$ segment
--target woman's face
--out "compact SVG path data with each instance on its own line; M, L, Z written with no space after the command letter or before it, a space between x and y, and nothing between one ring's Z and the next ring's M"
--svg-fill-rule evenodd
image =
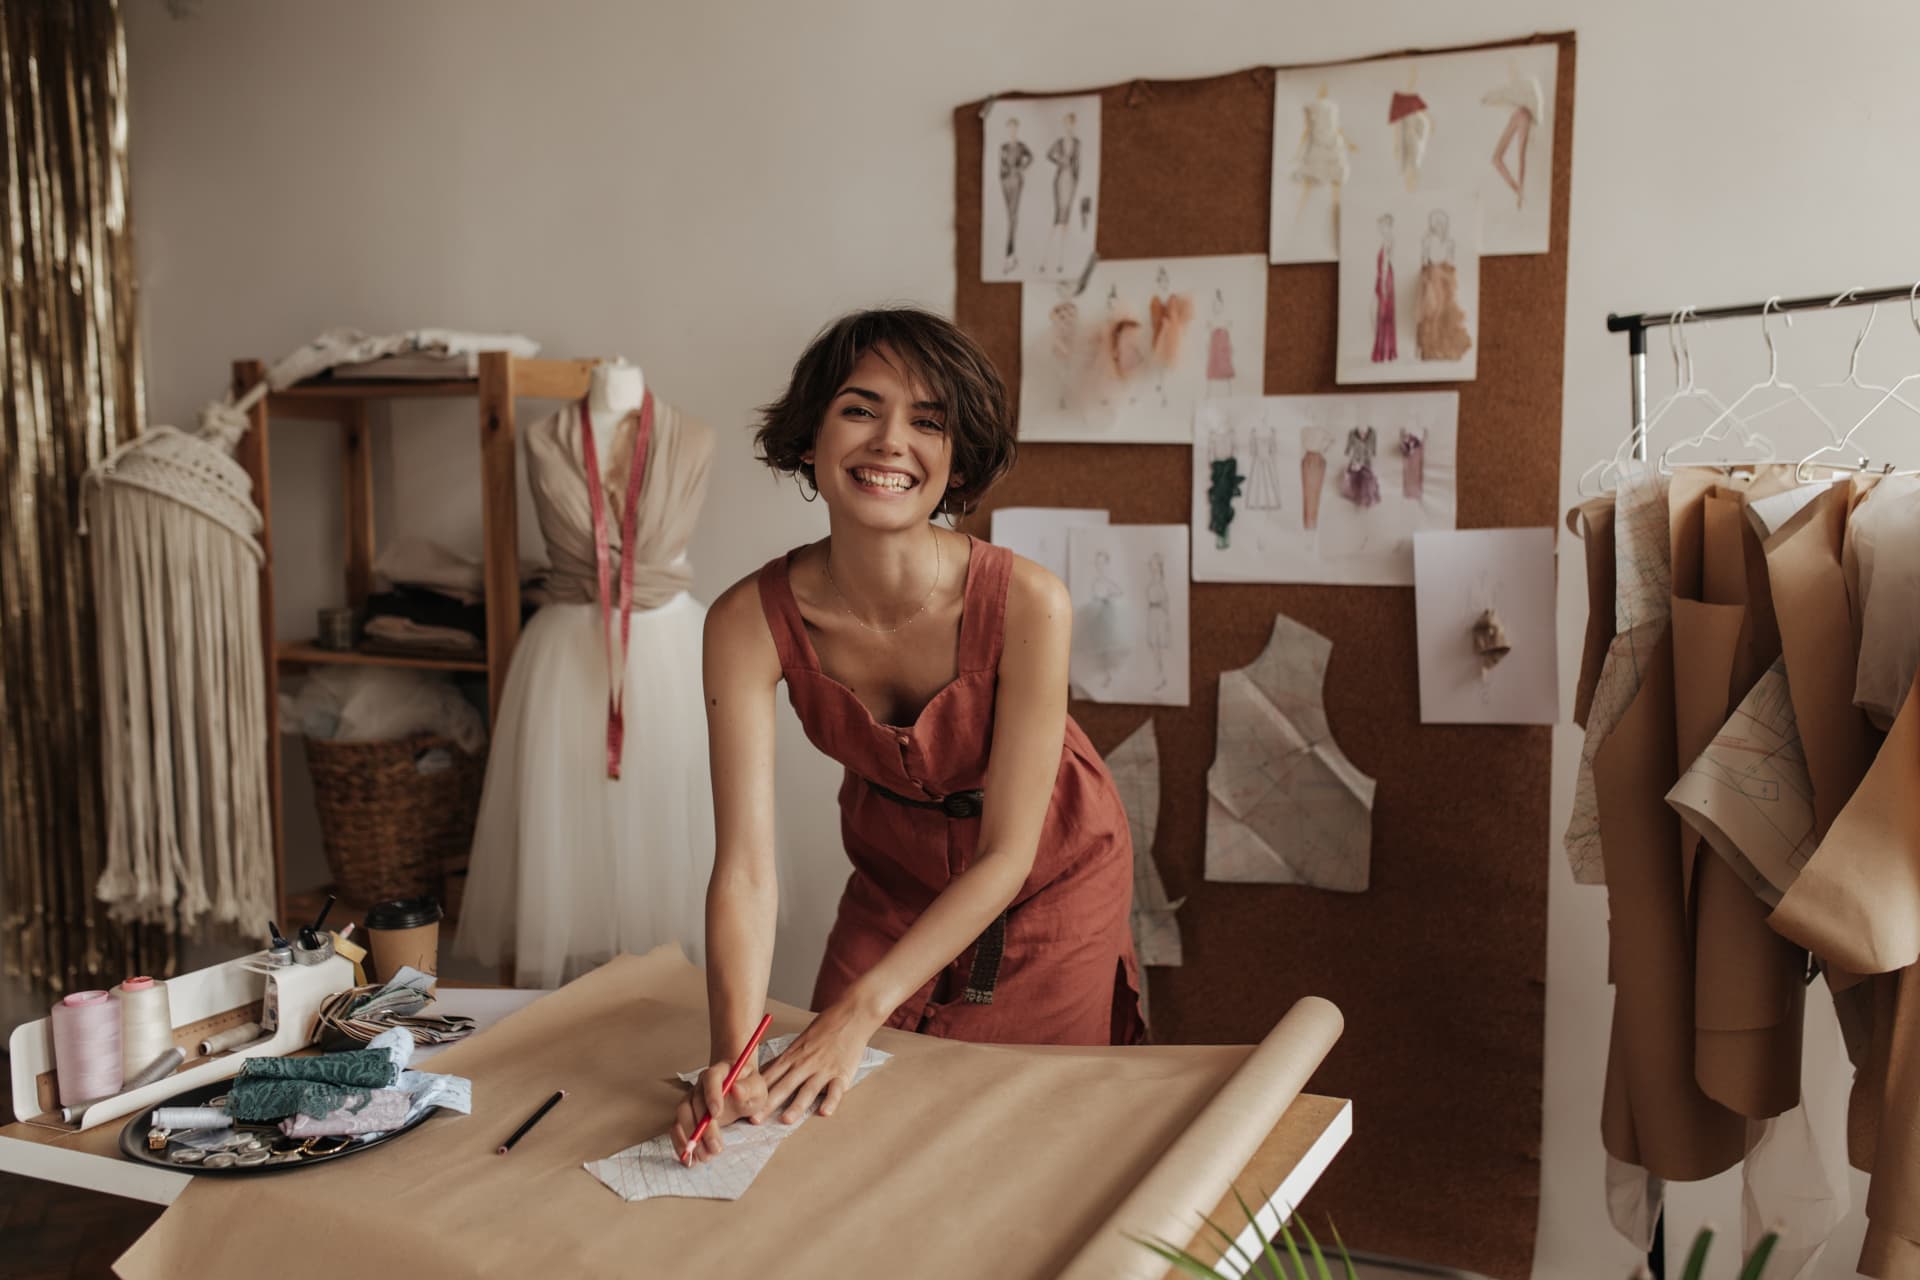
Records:
M814 466L817 487L830 509L865 526L881 530L903 530L928 521L947 490L951 477L951 443L946 430L946 410L926 388L908 378L901 364L886 347L874 347L862 355L832 401L804 460Z

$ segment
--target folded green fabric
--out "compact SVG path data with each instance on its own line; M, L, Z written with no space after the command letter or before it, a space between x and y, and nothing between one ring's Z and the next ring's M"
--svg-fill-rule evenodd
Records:
M359 1050L304 1058L248 1058L229 1093L227 1110L238 1121L271 1121L297 1114L321 1116L344 1107L352 1111L364 1106L372 1090L389 1088L396 1082L400 1070L386 1050Z

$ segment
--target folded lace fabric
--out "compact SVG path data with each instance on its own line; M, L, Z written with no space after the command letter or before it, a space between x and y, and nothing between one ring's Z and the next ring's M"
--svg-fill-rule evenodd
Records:
M345 1107L356 1110L364 1106L369 1091L393 1087L404 1063L388 1045L306 1058L248 1058L229 1093L228 1110L237 1121L270 1121L293 1115L322 1116ZM401 1033L410 1055L412 1040Z
M326 1136L372 1134L399 1128L406 1122L412 1102L410 1095L398 1089L379 1089L352 1098L349 1104L320 1116L297 1114L282 1120L278 1127L287 1136L300 1138Z

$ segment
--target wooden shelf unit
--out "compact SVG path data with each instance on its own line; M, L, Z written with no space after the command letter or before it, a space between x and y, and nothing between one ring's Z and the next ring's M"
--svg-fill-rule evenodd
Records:
M278 700L279 672L331 664L368 665L487 674L489 724L498 712L509 663L521 629L518 560L516 403L517 399L574 400L585 395L595 359L523 359L505 351L480 353L477 377L438 380L312 379L267 395L250 412L250 426L235 454L252 479L254 499L262 515L260 589L262 644L266 662L266 705L277 915L285 917L287 904L281 747ZM477 399L482 470L486 652L482 658L410 657L325 650L308 641L280 642L275 633L273 537L269 423L275 418L336 423L341 434L345 520L344 565L346 603L362 609L371 591L375 541L370 406L376 400L467 397ZM238 360L231 367L236 398L264 379L266 366L259 360Z

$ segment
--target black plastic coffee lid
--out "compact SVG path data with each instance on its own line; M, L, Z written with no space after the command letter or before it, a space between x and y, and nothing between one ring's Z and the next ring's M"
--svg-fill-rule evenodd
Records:
M443 914L440 904L432 895L411 898L385 901L372 906L367 912L365 924L368 929L395 930L415 928L439 921Z

